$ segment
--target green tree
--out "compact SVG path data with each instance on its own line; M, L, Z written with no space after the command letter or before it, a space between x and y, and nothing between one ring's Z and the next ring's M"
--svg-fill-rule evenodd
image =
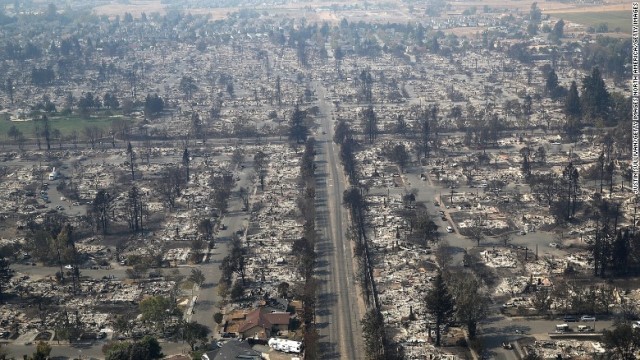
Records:
M243 298L244 294L244 287L241 282L236 281L233 286L230 292L231 299L234 301L237 301Z
M599 120L603 122L608 113L610 102L610 96L606 88L606 86L602 78L598 67L595 67L592 71L591 75L587 76L583 79L581 103L581 107L585 115L594 120Z
M119 333L124 335L128 334L131 327L128 320L125 316L118 316L115 320L113 324L113 327L115 331Z
M471 274L459 274L452 278L452 293L455 299L456 310L455 315L456 319L467 326L470 340L476 337L477 323L485 319L488 313L488 308L490 300L480 280Z
M308 132L308 127L306 123L306 111L301 111L297 103L291 116L290 121L289 139L296 141L296 145L302 143L307 140Z
M110 220L111 220L113 205L115 199L110 194L107 190L102 189L97 192L96 196L93 201L91 207L91 214L98 229L98 230L102 230L103 235L107 233Z
M226 86L226 90L230 97L233 98L235 95L235 91L234 86L232 81L229 81Z
M345 143L345 141L352 139L352 132L349 123L344 119L340 119L336 125L334 129L334 134L333 141L337 144L341 145Z
M224 318L223 314L219 312L216 312L213 316L215 322L219 325L221 324Z
M144 110L145 116L150 117L148 118L153 118L159 115L163 111L165 103L163 99L156 94L152 95L148 94L145 100Z
M185 148L183 152L182 159L182 163L186 170L186 180L188 183L190 176L190 170L189 166L190 162L190 156L189 152L187 148Z
M537 3L538 2L535 2L531 4L530 11L530 20L533 22L538 22L541 20L542 14L541 10L538 8Z
M41 341L37 343L36 350L33 354L31 359L35 360L44 360L48 359L51 352L52 348L48 343Z
M562 37L563 37L564 33L563 34L565 24L562 18L560 20L556 22L552 30L549 35L549 39L555 42L559 42Z
M566 116L571 116L577 118L581 117L581 111L580 98L578 92L576 81L572 81L569 91L565 100L565 104L564 108Z
M276 78L275 89L275 96L278 107L279 106L282 104L282 99L281 84L281 80L279 74Z
M449 292L448 288L441 273L438 273L432 287L428 292L425 299L427 310L432 314L435 319L436 343L437 348L441 345L441 336L440 329L441 325L445 324L450 320L454 313L454 301L452 296Z
M550 309L553 302L549 289L542 288L537 290L532 299L532 303L534 307L538 312L539 314L546 315Z
M384 349L383 345L384 337L384 319L382 314L379 310L374 308L366 312L362 320L362 327L366 357L369 360L384 360Z
M127 142L127 153L129 156L129 162L130 170L132 178L132 181L135 180L135 172L134 167L135 169L135 163L136 155L134 150L133 149L131 142Z
M210 218L206 218L199 221L198 226L198 231L207 241L211 241L213 239L214 229L214 224L211 220Z
M164 354L162 353L162 349L157 339L148 335L144 337L139 341L135 343L145 351L141 352L146 356L146 359L160 359L164 357Z
M183 325L183 333L184 339L190 346L192 351L196 350L195 349L195 345L199 342L206 343L208 335L211 331L207 326L194 322L190 322Z
M435 243L438 239L438 235L437 231L438 227L432 219L428 212L424 209L421 209L415 212L415 217L414 230L412 238L421 246L428 246L429 240Z
M283 298L287 298L289 287L290 289L290 285L286 282L281 282L278 286L278 295Z
M254 156L253 161L254 159L254 166L255 170L258 174L259 179L262 191L264 191L264 180L266 176L266 171L267 173L266 167L268 164L268 155L261 151L258 151Z
M245 151L242 147L237 147L233 152L231 158L231 163L237 166L241 166L244 161L245 157Z
M154 337L147 335L138 341L132 342L110 342L103 347L103 352L105 355L105 359L110 360L149 360L160 359L164 357L160 344Z
M192 268L191 273L188 279L188 280L199 286L203 286L202 285L205 281L205 276L203 272L199 269L193 269Z
M314 250L314 245L312 240L303 237L294 241L292 247L292 254L295 256L298 270L303 277L306 278L310 277L312 275L315 262L316 254Z
M227 283L230 283L232 273L235 273L241 277L243 285L245 282L246 258L245 260L247 249L242 246L242 242L237 237L232 240L231 250L227 256L225 256L220 265L220 268L224 277L228 279Z
M368 138L369 143L373 143L377 137L378 133L377 117L372 105L370 105L365 109L361 112L362 122L362 127L366 137Z
M602 342L610 355L609 359L624 360L631 360L636 359L635 353L640 349L640 331L633 329L631 325L627 324L622 324L617 326L612 330L605 329L603 332L603 337Z
M312 323L305 326L304 329L303 340L305 347L305 359L314 360L321 359L320 355L319 342L320 337L315 324Z
M143 320L157 325L159 324L161 329L164 331L165 323L174 308L174 305L171 299L163 296L152 296L140 302L139 307Z
M553 98L557 97L558 93L559 84L558 81L558 77L554 69L550 69L546 76L545 86L545 90L547 94Z
M362 96L366 103L371 104L373 100L372 85L373 87L373 78L369 70L365 68L361 73L359 78Z
M115 95L108 92L103 96L103 105L108 108L111 109L115 109L119 108L120 104L118 99L116 95Z
M480 242L485 239L484 230L484 222L481 215L479 215L473 219L471 226L468 227L466 234L470 239L476 242L478 247L480 246Z
M22 132L20 130L19 131L15 125L12 125L8 131L7 134L9 137L13 138L14 141L17 141L20 136L21 134L22 136Z
M527 178L531 175L531 165L530 161L531 149L528 147L524 147L519 151L523 158L523 161L521 166L521 170L524 177Z
M406 166L409 161L410 157L405 145L402 143L398 144L394 145L391 151L389 158L398 165L401 171L405 171L404 170Z
M230 294L230 290L231 286L230 284L230 280L226 279L224 274L223 274L218 284L217 289L218 295L222 298L222 302L226 302L226 301Z
M4 88L8 95L10 99L11 104L15 103L14 102L14 94L15 88L14 84L13 79L10 78L6 80L5 86Z
M181 79L179 86L180 90L184 93L186 101L187 100L191 100L194 92L197 90L197 85L195 84L195 80L190 76L183 76Z

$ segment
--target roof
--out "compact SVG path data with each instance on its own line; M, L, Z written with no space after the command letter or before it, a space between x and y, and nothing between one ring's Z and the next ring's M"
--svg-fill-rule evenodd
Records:
M241 310L236 310L231 313L227 315L227 318L233 320L239 320L244 319L246 315L245 311Z
M248 359L255 358L256 360L261 359L261 353L252 349L250 345L245 341L235 340L231 340L224 343L221 348L208 352L205 354L209 360L235 360L239 358Z
M241 333L246 331L256 326L266 329L270 329L275 325L288 325L292 314L286 313L267 313L260 309L256 309L246 315L245 321L239 326L238 332Z
M271 313L265 313L264 315L272 325L289 325L290 320L291 318L291 314L286 312L273 312Z

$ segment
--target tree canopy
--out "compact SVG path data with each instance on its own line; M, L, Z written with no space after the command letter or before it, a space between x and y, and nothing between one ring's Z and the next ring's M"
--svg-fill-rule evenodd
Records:
M427 294L425 298L426 306L429 312L435 318L436 346L441 346L441 341L440 326L450 320L454 313L454 299L450 293L441 272L436 277L432 287Z

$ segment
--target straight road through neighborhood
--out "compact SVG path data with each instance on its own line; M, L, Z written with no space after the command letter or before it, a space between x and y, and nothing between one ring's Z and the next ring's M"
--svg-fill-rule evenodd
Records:
M345 184L332 138L333 129L332 116L332 105L324 100L325 91L319 83L314 83L319 100L320 116L322 120L320 130L323 134L318 136L318 143L316 159L317 169L317 191L316 196L317 220L320 238L317 245L318 257L317 271L319 282L317 313L317 321L321 338L320 347L323 359L363 359L360 320L361 316L358 310L357 289L354 279L351 245L345 235L346 222L342 210L342 196Z

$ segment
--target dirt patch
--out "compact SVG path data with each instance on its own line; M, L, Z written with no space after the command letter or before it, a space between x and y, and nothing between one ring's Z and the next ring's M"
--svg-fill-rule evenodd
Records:
M580 6L563 4L562 3L563 7L559 7L548 9L543 10L543 13L547 14L564 13L596 13L616 11L629 11L629 20L631 13L631 4L618 3L620 4L594 5L596 6Z
M98 6L93 10L99 15L106 15L110 17L114 17L118 15L122 16L126 12L130 13L135 17L140 16L143 12L147 14L155 12L162 14L165 14L165 7L161 2L161 0L140 0L136 1L132 1L128 4L123 4L114 1L108 4Z
M450 33L460 37L473 37L480 38L482 33L488 28L486 27L459 27L461 28L457 28L447 29L443 31L446 33Z
M492 8L498 8L517 9L525 12L529 11L533 3L537 3L540 10L544 13L562 12L573 11L580 12L589 11L594 12L605 11L630 10L630 4L620 0L610 1L606 4L602 5L588 5L570 4L554 1L546 1L542 2L537 0L515 1L494 0L485 0L480 3L473 1L468 1L455 3L458 7L463 8L474 6L480 11L482 11L482 7L486 5Z

